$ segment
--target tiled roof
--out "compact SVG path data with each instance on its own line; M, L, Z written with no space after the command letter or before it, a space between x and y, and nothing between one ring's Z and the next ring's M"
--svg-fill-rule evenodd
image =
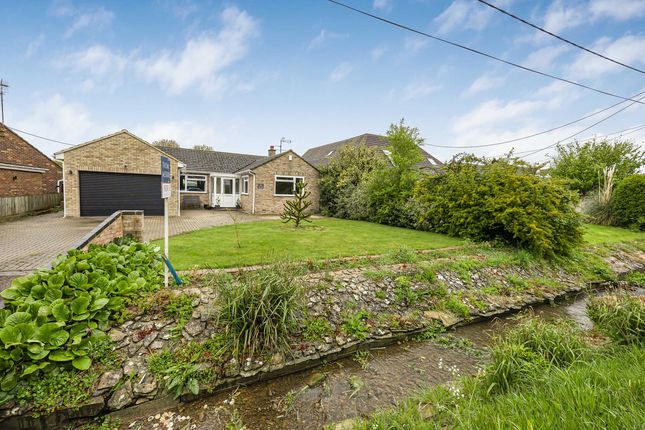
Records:
M243 154L215 151L190 149L184 148L160 147L161 150L183 162L186 166L186 170L191 171L207 172L226 173L234 173L253 162L260 160L265 160L269 157L259 155Z
M359 136L320 146L310 149L303 154L304 159L315 166L319 167L327 165L331 159L335 156L338 150L347 145L358 145L363 144L369 147L379 147L385 150L389 143L386 136L365 133ZM442 162L427 152L422 147L420 149L425 159L417 164L422 168L431 168L443 165Z

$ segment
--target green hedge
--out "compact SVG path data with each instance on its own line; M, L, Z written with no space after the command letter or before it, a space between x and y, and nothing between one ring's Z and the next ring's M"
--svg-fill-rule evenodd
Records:
M636 229L645 230L645 175L641 174L637 174L628 177L621 181L614 192L613 203L614 214L618 223L624 226L628 226Z
M575 211L576 195L558 181L538 175L530 165L515 160L501 159L489 160L468 156L462 156L454 159L444 167L444 173L428 176L417 183L414 200L418 227L437 232L482 241L501 241L527 248L540 255L549 256L567 253L582 242L583 235L581 218Z

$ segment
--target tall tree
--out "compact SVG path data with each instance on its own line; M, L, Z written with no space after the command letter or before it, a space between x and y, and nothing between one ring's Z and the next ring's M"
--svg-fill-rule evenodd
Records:
M599 140L594 139L584 142L574 142L564 145L557 145L556 152L551 161L551 176L569 180L570 187L584 194L598 190L602 180L602 173L605 169L615 165L614 180L617 185L626 177L636 173L645 164L645 153L635 142L622 140Z
M368 191L371 210L374 215L374 221L385 224L409 227L411 223L406 206L413 192L415 184L421 174L416 164L424 159L420 148L425 141L420 135L419 128L407 126L403 119L397 124L392 124L387 132L389 156L392 166L387 168L383 168L374 175L370 182Z
M159 147L165 147L180 148L180 146L175 140L169 139L160 139L155 141L154 142L153 140L152 145Z

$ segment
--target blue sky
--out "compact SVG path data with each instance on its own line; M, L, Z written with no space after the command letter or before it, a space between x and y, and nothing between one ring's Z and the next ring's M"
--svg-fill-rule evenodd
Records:
M78 143L125 128L149 140L172 137L185 147L206 143L219 150L262 154L283 136L292 140L291 148L301 153L308 148L367 132L385 133L390 123L405 117L407 123L419 127L428 144L449 145L484 144L531 134L569 121L614 104L619 100L519 70L358 15L323 0L229 1L43 1L13 2L4 0L0 17L0 76L11 84L5 100L5 124L65 142ZM625 96L645 90L645 76L577 50L471 0L345 0L350 5L513 61ZM554 1L502 0L497 4L557 33L628 64L645 69L645 0L580 0ZM475 150L480 155L499 155L514 146L518 151L542 147L576 132L602 118L606 113L556 132L514 144ZM645 123L645 105L631 108L580 136L601 135ZM26 136L29 141L49 155L65 146ZM427 150L444 160L463 150L426 146ZM645 129L628 136L642 143ZM544 158L548 151L531 157L536 161Z

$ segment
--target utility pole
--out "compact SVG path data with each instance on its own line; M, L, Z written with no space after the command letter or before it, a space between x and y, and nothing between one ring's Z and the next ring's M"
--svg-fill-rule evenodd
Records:
M0 101L1 121L3 125L5 123L4 118L4 102L3 97L4 99L5 88L8 88L9 86L6 82L1 79L0 80Z
M291 140L284 137L282 137L280 141L279 148L279 153L282 153L283 147L283 143L290 144L291 144Z

